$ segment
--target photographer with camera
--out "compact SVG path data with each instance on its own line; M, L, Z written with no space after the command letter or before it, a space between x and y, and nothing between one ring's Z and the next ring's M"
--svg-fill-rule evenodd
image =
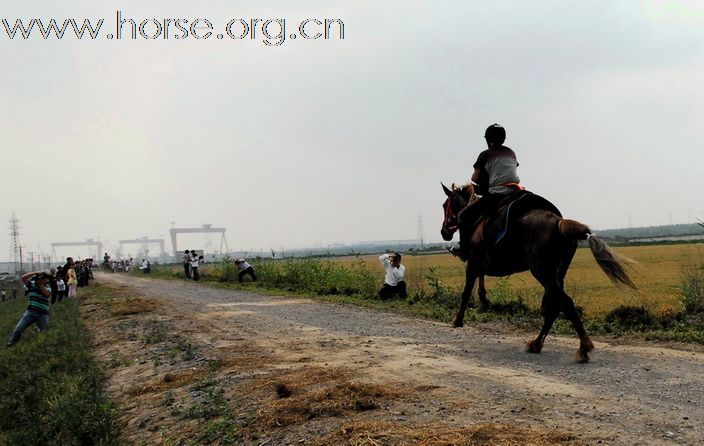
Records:
M406 299L407 295L406 283L404 282L405 268L401 263L401 254L397 253L392 253L390 254L382 254L379 259L386 272L384 283L382 288L378 293L381 299L388 299L395 296L399 296Z
M204 258L203 255L198 255L195 250L191 250L191 259L190 263L191 269L191 276L195 282L200 279L200 275L198 270L199 264Z
M38 326L39 331L43 331L47 329L49 324L49 300L52 292L46 287L49 280L49 275L43 271L25 273L21 278L27 290L26 295L28 299L28 306L14 330L8 342L8 347L14 345L19 341L24 330L34 323Z

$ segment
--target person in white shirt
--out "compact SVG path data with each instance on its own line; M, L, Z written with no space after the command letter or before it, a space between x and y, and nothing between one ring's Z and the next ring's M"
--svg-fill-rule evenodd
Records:
M191 259L190 263L191 269L191 276L194 281L199 281L200 277L198 270L199 264L202 259L203 261L203 256L197 254L195 250L191 250Z
M395 294L403 298L407 297L406 283L404 282L405 268L401 263L401 255L398 253L394 253L390 254L384 254L378 257L386 272L384 284L379 292L379 296L383 299L393 298Z
M252 279L252 281L257 281L256 275L252 266L244 259L236 259L234 262L240 271L238 275L238 283L242 283L245 275L249 275Z

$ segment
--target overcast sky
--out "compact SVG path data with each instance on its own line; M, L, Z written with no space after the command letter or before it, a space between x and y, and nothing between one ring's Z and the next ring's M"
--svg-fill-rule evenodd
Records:
M337 242L417 238L420 213L426 240L439 240L443 195L439 183L467 182L477 154L484 149L483 130L496 121L507 128L507 143L517 153L522 184L554 202L565 216L604 229L631 226L692 222L704 216L704 128L701 114L704 107L704 4L698 1L329 1L199 1L92 1L3 1L1 16L13 25L17 19L105 18L100 38L77 40L69 30L63 39L10 39L0 25L3 68L0 72L0 145L4 191L0 208L5 222L16 212L25 249L50 253L50 242L100 238L109 243L142 236L167 237L170 226L190 227L208 223L226 228L230 249L309 247ZM110 40L117 10L138 23L147 18L209 18L217 34L231 18L286 18L288 34L295 33L302 19L340 18L345 24L345 40L287 40L280 46L265 46L259 33L255 39ZM0 238L0 260L10 257L10 235ZM191 237L187 243L196 248L208 242L206 237Z

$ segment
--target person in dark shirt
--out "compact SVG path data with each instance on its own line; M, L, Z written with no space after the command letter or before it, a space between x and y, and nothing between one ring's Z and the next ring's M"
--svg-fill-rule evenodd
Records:
M56 303L58 296L57 272L55 268L50 268L50 274L48 279L51 295L51 304Z
M8 346L12 346L19 341L24 330L34 323L35 323L40 331L47 330L49 323L49 301L51 293L47 287L50 275L43 272L31 272L23 275L22 280L27 290L28 306L12 333L8 342Z
M506 196L521 189L520 182L517 172L518 162L513 150L503 145L506 138L506 130L498 124L493 124L486 129L485 138L488 149L481 152L473 166L474 170L471 179L476 184L475 192L482 197L469 204L459 213L460 231L460 247L453 249L453 253L459 253L462 258L467 259L471 256L469 250L471 244L470 239L473 231L480 218L492 211L500 200Z

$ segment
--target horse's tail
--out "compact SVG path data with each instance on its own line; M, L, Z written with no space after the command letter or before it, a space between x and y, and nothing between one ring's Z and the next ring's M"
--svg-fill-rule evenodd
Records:
M588 240L589 246L596 261L601 269L613 282L623 284L635 289L637 288L626 271L625 266L629 263L635 263L635 262L612 251L610 247L602 240L592 234L588 226L576 221L567 219L562 219L559 223L559 230L567 238L582 240Z

